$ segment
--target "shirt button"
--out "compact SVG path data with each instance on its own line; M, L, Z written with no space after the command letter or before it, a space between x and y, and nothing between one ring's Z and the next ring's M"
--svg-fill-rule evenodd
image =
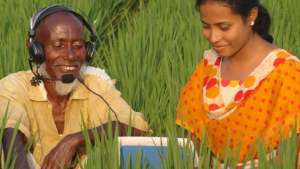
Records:
M61 137L64 135L60 134L58 135Z

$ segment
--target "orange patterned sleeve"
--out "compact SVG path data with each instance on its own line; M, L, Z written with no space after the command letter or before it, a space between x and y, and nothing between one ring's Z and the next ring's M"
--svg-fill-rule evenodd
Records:
M205 72L205 62L203 59L197 66L195 70L192 74L185 86L182 88L181 93L176 112L177 112L176 117L176 124L177 124L186 129L200 138L202 130L204 126L203 105L202 96L203 84Z

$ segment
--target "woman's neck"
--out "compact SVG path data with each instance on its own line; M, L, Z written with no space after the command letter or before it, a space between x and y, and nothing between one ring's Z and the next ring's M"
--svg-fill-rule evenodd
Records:
M266 41L256 33L254 33L249 39L248 41L240 50L230 57L226 58L231 62L235 63L239 63L243 62L246 63L252 60L256 60L262 57L264 58L267 54L276 48L274 45ZM225 58L224 58L225 60L227 59Z
M261 37L256 34L254 34L254 36L246 43L242 49L235 54L230 57L225 58L225 56L222 60L221 69L221 78L234 80L241 80L248 76L263 60L272 50L276 49L276 47L262 39Z

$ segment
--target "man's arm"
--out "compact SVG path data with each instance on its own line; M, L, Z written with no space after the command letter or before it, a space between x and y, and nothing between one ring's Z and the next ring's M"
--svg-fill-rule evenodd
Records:
M14 141L12 149L12 153L11 157L16 157L15 165L15 169L30 169L27 159L25 150L25 146L26 140L24 134L19 131L17 131L16 137ZM5 159L6 161L7 159L8 153L10 145L11 145L13 134L13 128L7 128L4 130L3 141L3 148Z
M90 140L93 144L95 138L94 137L93 130L95 130L96 129L99 135L99 137L103 137L109 135L113 136L116 134L119 136L124 136L128 135L133 136L139 136L146 135L147 133L141 130L131 127L130 127L126 124L125 124L118 122L113 121L113 122L103 124L103 125L96 127L98 128L93 129L89 129L88 132ZM113 133L108 133L111 126L111 132ZM117 131L119 133L114 133ZM82 136L81 132L80 135Z
M134 128L122 123L117 122L113 121L115 122L106 123L93 129L89 129L87 130L89 138L91 143L94 144L95 138L93 131L97 131L99 138L110 136L114 136L117 134L117 136L128 136L126 135L135 136L140 136L147 135L147 133L141 130ZM77 144L77 150L81 152L85 152L85 146L86 148L85 141L84 137L82 133L83 132L80 132L72 134L73 135L71 138L77 139L78 143ZM109 128L111 128L111 132L110 130ZM117 130L117 133L114 133L116 132Z
M79 152L85 152L85 139L82 133L83 132L77 132L66 136L51 150L45 158L42 164L42 168L40 169L59 169L63 167L63 168L71 164L71 162L75 155ZM115 122L111 122L97 127L93 129L90 129L87 131L91 142L93 144L96 138L94 136L93 132L96 128L99 138L104 137L111 134L113 136L116 134L115 131L118 131L118 136L124 136L127 134L128 128L129 126L125 124ZM140 130L133 128L132 129L131 135L135 136L139 136L147 134L146 133ZM108 133L111 124L111 132L113 133Z

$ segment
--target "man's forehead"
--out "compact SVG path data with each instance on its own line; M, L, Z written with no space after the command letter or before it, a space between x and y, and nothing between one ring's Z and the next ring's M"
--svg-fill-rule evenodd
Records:
M37 36L43 36L53 33L61 33L65 32L72 31L72 30L81 34L83 33L83 30L84 26L81 20L73 14L68 12L63 12L58 12L50 15L43 19L37 28Z
M83 23L80 18L79 18L73 14L69 12L65 11L60 11L45 17L40 23L38 26L38 29L40 29L44 27L44 26L47 27L55 26L59 24L70 25L75 25L81 27L83 27Z

